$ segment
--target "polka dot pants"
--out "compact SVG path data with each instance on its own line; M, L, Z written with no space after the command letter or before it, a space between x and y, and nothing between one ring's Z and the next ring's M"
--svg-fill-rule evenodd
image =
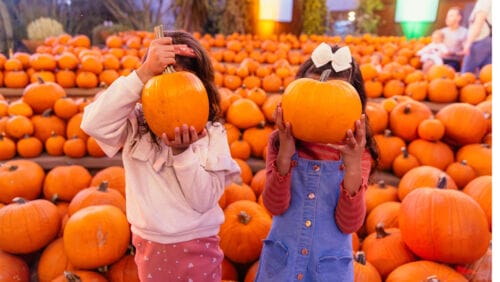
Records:
M171 244L162 244L146 240L136 235L133 235L133 244L136 248L135 261L138 267L138 272L140 281L152 282L179 281L192 282L221 281L221 265L223 258L223 253L219 246L219 237L217 236L195 239L190 241Z

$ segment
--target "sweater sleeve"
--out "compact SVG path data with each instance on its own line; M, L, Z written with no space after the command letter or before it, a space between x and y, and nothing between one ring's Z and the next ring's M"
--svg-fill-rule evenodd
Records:
M365 192L368 185L368 180L371 168L371 156L366 149L362 156L361 171L362 183L358 191L354 195L350 195L344 188L342 183L340 187L341 191L335 212L335 219L339 228L343 233L348 234L357 231L362 225L364 221L366 213Z
M140 97L143 86L143 83L134 71L126 77L120 77L94 101L85 108L81 125L82 130L89 135L94 137L105 153L110 157L114 156L120 149L123 145L127 137L128 119L130 115L134 112L135 106Z
M208 139L208 145L201 149L195 144L190 145L183 153L173 156L173 166L176 175L181 187L184 197L191 207L198 212L203 213L218 205L218 201L223 193L226 186L237 179L240 175L240 169L238 165L231 157L224 126L218 123L216 126L211 126L208 131L208 136L204 138ZM199 149L206 152L206 157L200 160L200 155L195 152ZM199 140L202 142L207 140Z
M278 150L277 141L278 143L278 131L276 131L271 134L268 144L268 148L266 160L266 181L263 193L263 202L266 208L274 215L279 215L284 213L288 209L291 198L291 176L290 178L291 170L284 176L280 175L276 166L276 161Z

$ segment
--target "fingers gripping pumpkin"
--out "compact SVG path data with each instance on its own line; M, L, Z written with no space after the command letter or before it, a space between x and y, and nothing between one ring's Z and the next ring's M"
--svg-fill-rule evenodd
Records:
M200 79L192 73L185 71L174 72L170 70L149 80L144 87L142 93L142 103L144 116L149 127L157 136L161 136L165 132L169 140L174 140L174 128L180 127L184 124L191 125L199 132L203 130L208 120L209 112L209 102L206 90Z
M325 81L329 74L323 73L319 81L309 78L301 78L294 81L288 85L282 97L283 118L285 122L290 122L294 137L304 141L323 143L335 143L341 141L345 138L347 130L350 129L354 131L355 121L361 118L362 110L362 106L360 98L354 87L348 82L341 80L331 80Z

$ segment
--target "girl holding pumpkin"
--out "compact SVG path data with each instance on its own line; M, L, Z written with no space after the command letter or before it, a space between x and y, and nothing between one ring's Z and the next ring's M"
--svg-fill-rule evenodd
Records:
M239 176L239 166L231 157L224 126L219 121L218 93L214 83L214 72L209 57L197 40L189 33L178 31L165 32L165 37L153 40L140 67L126 77L120 77L101 95L85 109L81 127L85 132L94 137L107 155L112 156L122 149L122 158L126 175L126 209L136 251L135 259L141 281L220 281L223 254L219 246L218 230L224 219L223 211L217 203L225 187ZM193 73L201 80L208 95L209 112L207 125L199 132L191 125L184 124L176 128L173 138L155 135L146 123L141 105L141 93L147 81L163 73L167 65L172 65L178 71L187 71ZM162 85L166 88L187 87L178 85Z
M328 79L343 80L349 82L357 91L360 98L362 113L361 118L355 122L355 132L348 128L343 141L334 144L306 142L293 137L291 124L283 120L283 107L278 105L275 112L275 121L278 129L271 134L266 162L267 177L263 198L264 204L273 215L273 223L262 250L256 281L354 281L351 233L356 231L362 226L366 211L364 195L371 169L376 163L378 154L364 115L366 100L362 77L358 67L353 59L347 46L341 48L322 43L313 52L310 58L298 69L297 78L317 78L326 70L331 71Z

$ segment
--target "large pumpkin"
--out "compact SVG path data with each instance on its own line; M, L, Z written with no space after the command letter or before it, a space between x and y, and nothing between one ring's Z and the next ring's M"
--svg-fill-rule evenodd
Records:
M323 143L337 143L345 138L347 130L354 130L355 121L360 119L362 112L362 107L360 98L355 88L346 81L338 80L320 81L309 78L300 78L289 84L284 93L282 99L283 117L285 122L290 122L294 137L304 141Z
M399 217L399 226L404 242L416 255L423 259L453 264L462 264L471 263L477 260L486 252L490 242L489 229L486 215L477 202L463 192L449 189L433 189L417 188L406 196L402 202Z
M192 73L184 71L167 73L153 77L149 80L144 87L142 93L142 104L145 118L148 125L155 135L160 136L165 133L170 140L174 139L174 129L185 124L192 126L199 132L204 128L208 120L209 112L209 102L206 90L200 79Z
M117 261L126 253L130 240L130 232L128 223L125 215L119 208L109 205L98 205L83 208L72 215L68 220L65 226L63 238L65 251L71 264L80 269L92 269L111 264Z
M0 249L13 254L27 254L41 249L51 242L57 235L59 231L61 223L57 208L52 202L42 199L38 199L31 201L27 201L21 198L15 198L13 203L5 206L0 209Z

